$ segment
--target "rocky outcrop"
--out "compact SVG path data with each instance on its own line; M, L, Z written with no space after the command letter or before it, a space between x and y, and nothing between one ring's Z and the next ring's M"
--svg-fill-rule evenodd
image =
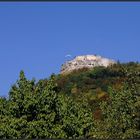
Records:
M98 56L94 55L85 55L81 56L78 56L73 59L74 60L68 61L64 64L62 65L61 70L61 74L63 74L71 72L71 71L83 68L93 68L97 66L102 66L106 67L115 63L116 63L115 61L107 58L103 58L103 57L96 55Z

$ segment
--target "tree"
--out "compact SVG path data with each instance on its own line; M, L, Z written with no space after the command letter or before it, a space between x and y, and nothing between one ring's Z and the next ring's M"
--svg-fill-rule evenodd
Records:
M9 93L10 110L12 116L18 118L23 117L21 116L26 116L29 120L34 118L35 116L35 112L37 111L36 108L35 109L37 103L35 97L36 99L35 93L34 95L35 81L34 79L30 81L31 80L27 80L23 71L21 71L19 76L19 80L17 80L16 84L13 85Z
M102 111L103 119L101 122L97 122L96 125L97 129L95 133L95 136L98 138L117 138L121 139L128 138L139 138L140 136L140 131L136 128L138 122L137 121L135 117L136 113L136 107L133 105L135 104L137 99L136 98L134 94L128 89L127 90L127 86L124 86L124 88L118 92L117 90L117 92L111 88L109 90L109 95L110 99L107 101L101 103L100 106Z
M91 111L86 102L83 102L82 104L75 102L73 98L57 92L57 85L55 82L55 75L51 75L47 82L41 81L35 84L35 80L27 80L23 71L21 71L20 74L19 79L16 83L11 89L9 93L9 97L7 110L9 114L3 113L7 111L4 110L5 100L0 100L0 104L1 112L4 116L0 121L1 124L0 129L0 138L26 138L24 139L33 138L79 138L88 137L89 130L90 130L93 124Z

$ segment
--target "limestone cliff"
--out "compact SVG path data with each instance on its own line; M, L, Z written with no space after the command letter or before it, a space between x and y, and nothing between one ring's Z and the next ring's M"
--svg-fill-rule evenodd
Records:
M85 55L81 56L78 56L73 59L74 60L68 61L64 64L62 65L61 70L61 74L63 74L71 72L71 71L83 68L93 68L97 66L104 66L106 67L115 63L116 63L115 61L111 59L105 58L102 57L97 55L98 56L94 55Z

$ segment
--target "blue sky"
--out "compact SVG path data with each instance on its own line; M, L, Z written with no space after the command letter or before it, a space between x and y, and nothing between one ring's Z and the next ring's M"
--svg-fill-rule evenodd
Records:
M39 79L49 77L53 73L59 73L62 62L63 63L67 60L66 55L69 54L73 57L77 55L96 54L122 62L136 61L140 61L140 3L136 2L74 2L76 3L68 2L45 2L47 3L32 2L28 3L24 2L17 3L13 2L1 2L0 5L0 71L0 96L7 96L11 85L15 83L18 78L20 70L24 70L28 79L32 79L34 76L37 80Z

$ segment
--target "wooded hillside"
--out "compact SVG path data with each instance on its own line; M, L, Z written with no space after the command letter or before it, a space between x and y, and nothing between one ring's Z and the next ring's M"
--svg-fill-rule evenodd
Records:
M37 81L35 79L29 80L26 77L23 70L20 73L19 78L16 83L12 86L10 90L7 98L0 97L0 138L14 138L12 139L21 138L30 139L37 138L88 138L111 139L117 138L121 139L132 138L140 138L140 63L129 62L124 64L118 63L108 67L96 67L93 69L89 70L85 68L72 72L66 75L57 75L53 74L48 78Z

